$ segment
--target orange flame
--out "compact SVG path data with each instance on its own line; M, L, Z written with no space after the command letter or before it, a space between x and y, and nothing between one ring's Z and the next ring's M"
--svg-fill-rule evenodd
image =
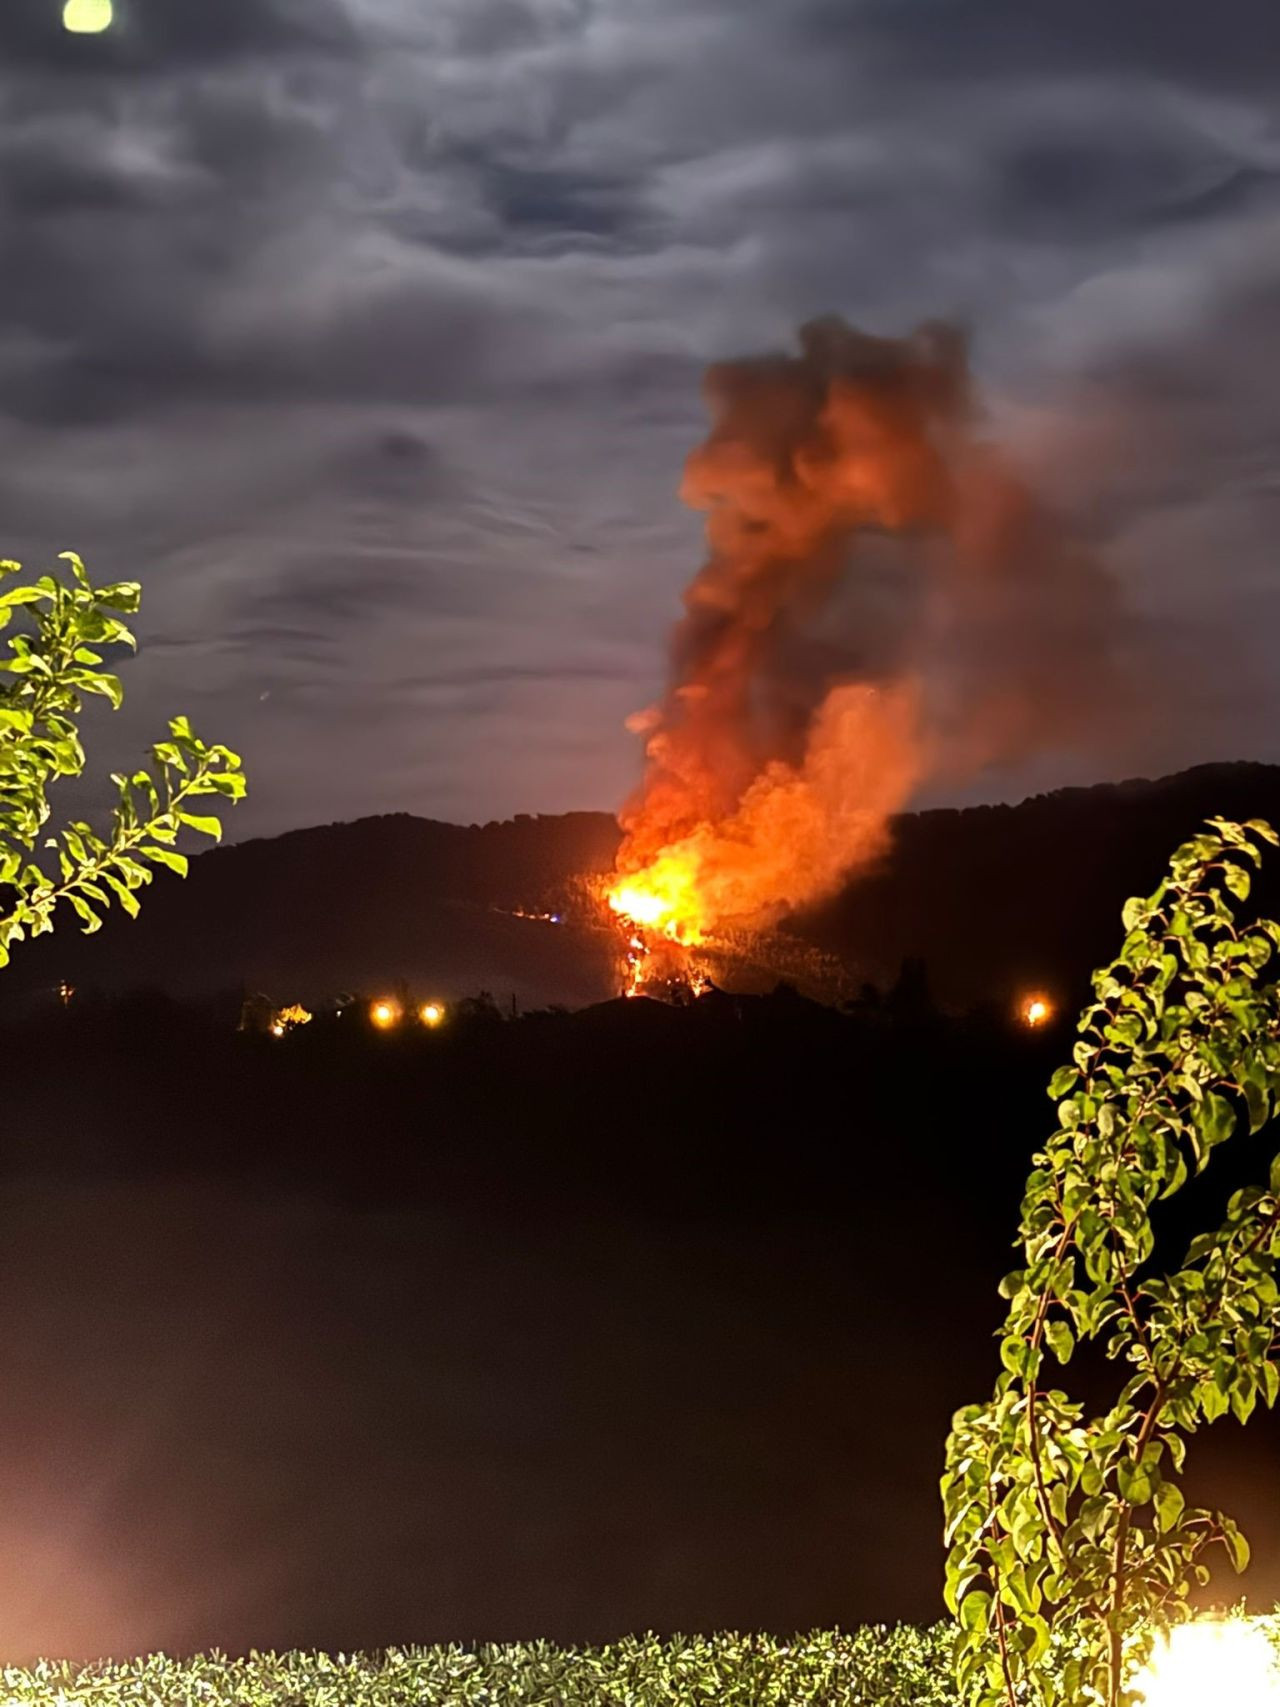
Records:
M646 732L648 764L643 789L623 814L625 837L608 903L623 919L681 945L695 946L728 919L768 922L834 889L851 869L882 851L888 817L904 804L922 769L916 689L910 681L829 678L797 694L780 661L796 615L822 605L839 577L845 551L860 530L936 526L948 511L949 475L937 438L962 412L966 379L956 340L932 328L905 344L862 337L836 321L804 328L801 357L720 365L707 376L713 432L689 461L681 495L707 513L708 559L685 595L686 614L673 637L673 680L664 703L632 721Z

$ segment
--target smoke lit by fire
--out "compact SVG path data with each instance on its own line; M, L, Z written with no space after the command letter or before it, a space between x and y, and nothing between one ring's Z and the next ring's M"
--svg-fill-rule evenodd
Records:
M1110 668L1105 640L1109 587L1094 564L1061 542L1030 494L993 448L978 441L964 341L952 328L928 325L905 341L867 337L834 318L802 327L799 354L719 364L706 377L712 432L688 462L681 496L707 515L708 556L684 595L685 614L673 633L669 687L662 701L631 721L647 742L644 783L621 815L624 838L607 898L630 936L628 988L638 988L726 926L765 927L832 892L885 851L890 821L926 778L959 774L1044 741L1069 741L1083 703Z

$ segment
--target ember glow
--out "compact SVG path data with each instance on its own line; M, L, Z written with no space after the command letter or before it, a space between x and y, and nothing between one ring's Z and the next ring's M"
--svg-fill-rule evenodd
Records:
M991 446L977 442L964 340L949 327L927 326L905 341L869 337L832 318L801 328L801 354L719 364L706 377L712 432L689 460L681 492L687 504L706 512L708 556L684 595L685 614L672 635L670 682L662 702L630 720L647 741L644 783L620 815L624 836L607 900L628 931L689 949L729 926L758 930L837 890L850 874L875 862L888 846L890 822L926 777L960 774L1050 739L1061 745L1071 734L1087 678L1090 697L1107 677L1105 580L1085 557L1062 543L1026 488Z
M1205 1702L1220 1701L1233 1707L1280 1707L1280 1673L1277 1669L1275 1652L1262 1627L1254 1620L1232 1619L1220 1621L1199 1621L1179 1626L1159 1642L1150 1663L1133 1682L1148 1707L1204 1707Z

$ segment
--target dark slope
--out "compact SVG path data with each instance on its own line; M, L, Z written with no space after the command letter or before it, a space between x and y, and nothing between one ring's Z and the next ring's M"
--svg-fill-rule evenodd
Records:
M310 1001L340 990L373 992L403 978L416 989L451 998L482 988L524 1004L583 1004L612 995L614 939L571 897L576 879L609 869L619 833L608 815L584 813L462 828L400 815L310 829L215 851L195 860L187 883L159 876L136 923L114 917L98 937L82 939L67 925L54 941L22 946L0 984L0 1000L9 1005L47 995L61 978L107 990L153 985L184 996L248 988ZM999 1000L1035 984L1072 998L1092 966L1115 950L1122 899L1154 886L1174 846L1210 815L1280 817L1280 768L1255 763L1201 767L1164 780L1060 791L1018 804L903 816L883 866L792 926L804 938L845 961L856 979L891 983L905 957L925 960L936 996L950 1007ZM569 915L559 926L515 917L515 909L555 911L569 902Z
M97 936L83 939L67 926L54 941L23 945L6 975L0 997L28 1001L64 979L110 992L148 986L186 997L250 988L284 999L319 1000L336 991L375 992L401 980L447 998L487 988L505 998L515 991L526 1004L591 1002L611 993L612 939L597 932L516 918L514 908L541 909L564 895L575 876L609 868L619 833L608 815L585 813L461 827L400 814L312 828L214 850L193 860L186 883L159 874L135 923L114 916Z
M1021 803L905 816L897 823L893 850L881 870L853 884L794 928L875 982L892 978L905 957L924 960L936 999L951 1007L1011 998L1018 992L1041 986L1065 999L1076 1000L1091 968L1115 955L1120 941L1120 911L1125 897L1155 888L1175 847L1211 816L1268 818L1280 827L1280 766L1240 763L1199 767L1164 779L1057 791ZM1280 907L1280 855L1257 892L1265 906Z

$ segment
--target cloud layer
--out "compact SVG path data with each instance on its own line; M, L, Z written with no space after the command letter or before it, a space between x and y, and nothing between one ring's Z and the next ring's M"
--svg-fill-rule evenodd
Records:
M129 707L102 738L107 759L136 749L172 709L243 747L257 787L240 832L399 808L463 820L620 801L637 774L624 716L660 690L664 637L700 543L676 496L683 457L704 433L697 380L707 360L784 344L796 322L828 310L889 335L941 314L966 321L996 432L1122 580L1126 604L1161 648L1153 715L1071 761L1049 754L971 785L989 795L1218 757L1279 756L1275 547L1280 441L1280 147L1273 10L1267 0L1116 8L1106 0L766 0L152 0L117 0L118 27L101 39L65 35L53 0L13 0L0 11L0 211L8 239L0 283L0 496L5 552L37 560L72 545L107 576L134 571L146 583L142 656L129 670Z

